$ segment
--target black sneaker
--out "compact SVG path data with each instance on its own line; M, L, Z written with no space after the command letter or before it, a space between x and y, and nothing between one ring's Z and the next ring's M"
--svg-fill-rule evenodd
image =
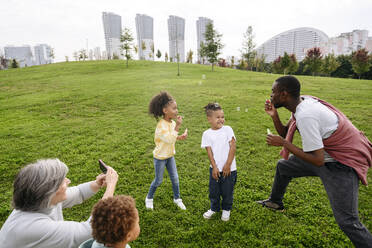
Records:
M283 204L279 204L274 202L269 199L264 200L256 201L257 203L262 205L264 207L268 207L266 208L272 209L274 210L283 212L284 211L284 207Z

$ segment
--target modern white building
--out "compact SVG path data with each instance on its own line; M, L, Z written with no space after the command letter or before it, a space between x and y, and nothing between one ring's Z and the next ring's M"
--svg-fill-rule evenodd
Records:
M201 43L205 43L205 36L206 28L209 23L213 23L214 22L210 19L205 17L199 17L197 21L196 20L197 36L197 57L199 62L202 62L203 58L201 58L200 53L200 49ZM205 61L205 58L204 59Z
M23 46L8 46L4 47L4 52L5 58L10 60L14 59L18 62L20 67L23 67L30 66L34 65L33 54L30 46L29 45L25 45Z
M342 33L337 37L330 38L328 42L321 44L321 49L323 54L328 54L332 53L336 56L341 55L349 55L353 52L360 49L365 48L369 51L372 51L370 45L372 37L368 37L368 30L353 30L352 32Z
M265 62L271 62L275 60L278 56L283 56L285 51L289 54L295 54L298 61L302 61L305 58L307 50L314 47L320 47L321 44L328 42L328 36L323 32L317 29L306 27L301 27L284 32L277 35L267 41L257 48L257 54L260 56L264 55L265 59Z
M52 63L53 60L51 56L52 50L52 49L49 45L45 44L40 44L35 46L34 47L34 53L35 65L39 65L48 64Z
M366 50L370 52L371 54L372 52L372 37L368 37L366 44Z
M123 57L121 56L120 45L120 39L122 31L121 16L118 15L110 12L103 12L102 15L106 48L108 59L111 59L115 57L113 56Z
M135 19L136 27L137 39L138 55L139 59L150 60L154 60L154 51L153 30L153 18L149 16L141 14L137 14Z
M171 15L168 19L168 24L169 46L169 57L173 62L177 62L177 55L179 55L179 62L185 62L185 41L184 43L185 37L184 39L185 31L185 19L184 19L180 17Z

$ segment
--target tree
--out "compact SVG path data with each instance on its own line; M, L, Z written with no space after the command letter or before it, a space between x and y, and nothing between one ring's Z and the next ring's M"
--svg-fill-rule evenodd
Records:
M286 53L288 52L284 52L284 54L280 61L280 63L281 71L285 74L289 73L288 72L288 69L290 65L291 61L291 60L288 54Z
M235 64L235 56L231 56L230 60L231 66L231 68L233 68Z
M218 61L218 57L221 53L221 51L223 47L221 40L222 35L220 34L215 30L212 22L211 22L206 25L205 39L205 44L201 42L201 49L202 53L208 60L212 65L212 72L214 69L214 63Z
M204 64L205 64L205 56L206 58L205 50L201 48L205 45L204 44L202 41L200 44L199 54L201 61L199 61L199 63Z
M11 63L11 68L19 68L19 65L17 61L15 60L17 59L13 59Z
M141 42L141 46L142 54L145 49L146 51L147 46L146 48L146 43L143 41ZM145 58L142 57L139 59L143 60Z
M132 34L129 28L125 27L124 28L120 37L120 41L121 43L120 48L122 52L122 54L126 59L126 66L128 69L128 60L132 58L131 51L132 50L134 45L132 43L134 39Z
M239 67L237 68L243 70L247 68L247 64L244 58L243 58L239 60L239 63L237 67Z
M328 76L337 69L340 65L341 64L337 61L335 56L333 55L335 54L327 54L322 61L321 71Z
M305 70L308 69L311 71L313 76L320 71L321 66L322 62L322 57L320 49L321 48L315 47L310 49L307 52L307 54L304 60L305 68Z
M88 59L88 57L86 53L86 51L87 50L83 49L79 51L79 62L82 58L84 62L87 57Z
M79 57L78 52L76 51L73 52L73 56L75 59L75 61L78 61Z
M168 53L166 51L164 56L165 62L168 62Z
M55 55L54 48L50 48L49 57L53 59L55 58Z
M282 57L280 55L279 57L275 59L272 63L272 68L274 73L281 74L283 73L283 70L281 64Z
M370 60L369 62L368 52L363 48L353 52L351 60L352 68L354 72L358 75L359 79L360 79L362 74L368 71L370 66Z
M187 61L185 62L189 63L192 63L193 59L193 52L190 48L190 50L187 54Z
M151 50L153 54L155 53L154 50L154 43L151 43Z
M295 54L291 54L290 56L289 54L290 62L290 63L287 69L287 73L291 74L295 74L297 71L299 67L299 65L296 58Z
M138 54L138 46L136 45L135 44L134 49L135 53Z
M65 61L68 62L69 62L69 57L67 56L65 56Z
M260 55L262 56L256 56L254 60L254 66L256 71L261 71L259 72L265 71L265 55L263 54Z
M7 69L8 67L9 60L4 57L5 56L0 56L0 70L3 69Z
M161 53L159 49L158 48L156 55L157 58L160 59L162 54Z
M255 45L253 41L254 37L253 33L253 29L252 26L248 26L247 30L246 31L243 35L244 37L242 45L243 45L242 49L241 50L242 56L246 61L249 70L252 70L252 68L254 64L254 60L256 56L256 52L254 51Z
M336 60L340 65L335 71L331 73L331 77L349 78L353 77L353 71L351 61L351 55L340 55L338 56L337 56Z

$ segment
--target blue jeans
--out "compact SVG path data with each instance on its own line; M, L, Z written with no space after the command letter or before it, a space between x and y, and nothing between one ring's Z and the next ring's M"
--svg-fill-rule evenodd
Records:
M320 167L315 166L291 154L288 160L278 160L276 171L270 199L274 202L281 204L289 182L294 178L310 176L315 176L320 177L328 196L336 221L340 228L349 238L356 247L365 247L372 248L372 236L368 229L361 223L358 214L358 202L359 180L357 175L353 168L349 167L338 162L330 162Z
M212 175L212 168L210 168L209 191L209 196L211 203L211 210L216 212L220 211L221 199L222 196L222 210L226 210L228 211L232 209L234 188L237 178L237 172L236 170L231 172L230 176L224 178L221 171L219 177L218 181L213 178Z
M148 199L153 199L156 190L161 184L163 180L163 176L165 167L166 167L172 183L172 187L174 196L174 199L180 199L179 180L176 165L174 157L169 158L164 160L161 160L154 158L155 178L152 182L147 196Z

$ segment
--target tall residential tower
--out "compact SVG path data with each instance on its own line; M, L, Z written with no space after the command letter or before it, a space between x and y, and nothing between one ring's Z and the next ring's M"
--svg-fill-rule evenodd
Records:
M154 60L154 52L153 31L153 18L149 16L145 15L137 14L135 20L136 24L137 40L138 51L139 59L150 60Z
M196 21L197 33L197 51L198 61L201 62L202 62L203 58L201 58L200 53L200 47L202 42L205 43L205 37L206 27L209 23L213 23L214 22L210 19L205 17L198 17L200 18Z
M184 62L185 60L185 45L184 41L185 27L185 19L184 19L180 17L171 15L168 20L168 24L169 44L169 58L173 60L175 62L177 62L177 55L179 55L179 62Z
M104 12L103 11L102 16L104 31L106 47L106 51L107 53L108 59L111 59L115 57L113 56L121 57L120 44L120 37L122 32L121 17L121 16L115 14L110 12Z

